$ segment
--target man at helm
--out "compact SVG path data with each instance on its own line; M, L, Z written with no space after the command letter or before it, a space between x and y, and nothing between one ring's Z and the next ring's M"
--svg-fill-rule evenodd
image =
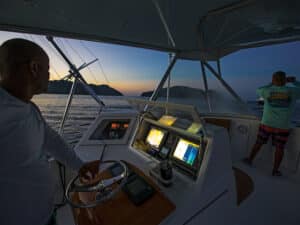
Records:
M49 76L49 59L46 53L41 47L34 43L23 39L12 39L3 43L0 47L0 164L0 197L1 201L0 212L0 224L5 225L45 225L49 223L54 206L55 180L45 156L49 154L62 163L76 171L83 177L87 178L91 178L98 172L98 168L94 163L84 164L53 129L50 128L41 115L38 109L31 101L33 96L47 91Z
M278 71L273 74L272 83L266 86L262 87L257 90L258 95L264 99L264 104L263 115L259 129L256 142L252 149L249 157L244 160L247 163L251 165L255 157L260 150L263 144L266 144L270 135L272 138L272 145L276 148L275 152L273 169L272 174L274 176L280 176L282 175L279 169L280 164L283 158L285 145L287 142L290 131L290 122L292 113L295 106L296 100L300 98L300 82L296 81L295 77L286 77L285 72ZM291 82L294 86L286 86L286 82Z

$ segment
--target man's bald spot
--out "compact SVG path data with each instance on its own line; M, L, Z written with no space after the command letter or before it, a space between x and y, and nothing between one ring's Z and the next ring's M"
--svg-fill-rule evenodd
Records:
M37 60L42 57L46 57L48 59L46 52L38 45L28 40L22 39L10 39L2 44L0 47L0 76L1 80L13 78L12 76L17 75L22 64L27 63L33 60Z

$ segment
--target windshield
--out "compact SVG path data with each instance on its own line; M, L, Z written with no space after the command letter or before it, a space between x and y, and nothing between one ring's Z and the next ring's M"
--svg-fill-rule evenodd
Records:
M196 107L199 112L228 113L262 116L262 105L257 104L256 88L270 83L272 73L277 70L283 70L290 75L297 75L299 70L297 60L299 42L266 47L243 50L225 57L221 59L221 76L225 81L241 98L246 104L238 101L210 71L206 68L207 90L205 88L200 61L178 60L171 72L169 102L192 105ZM59 38L54 39L73 64L77 67L97 59L98 61L80 71L87 82L107 95L127 98L131 97L148 98L156 87L165 72L169 62L169 54L151 50L78 40ZM30 40L42 46L49 56L50 60L50 82L48 94L68 94L72 81L60 81L68 74L69 67L52 45L46 40L45 36L34 35L21 33L2 32L1 41L13 38L21 38ZM168 82L166 82L158 100L166 101ZM214 69L218 71L216 62L209 62ZM64 109L62 107L61 116Z

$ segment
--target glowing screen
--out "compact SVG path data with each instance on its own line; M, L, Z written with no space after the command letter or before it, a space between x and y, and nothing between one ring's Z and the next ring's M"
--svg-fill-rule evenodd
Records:
M182 139L180 139L173 154L174 157L183 161L192 166L198 154L199 149L199 145L195 144L192 142Z
M146 142L150 144L152 146L156 148L158 148L165 134L164 132L158 129L152 128L151 129L146 139Z

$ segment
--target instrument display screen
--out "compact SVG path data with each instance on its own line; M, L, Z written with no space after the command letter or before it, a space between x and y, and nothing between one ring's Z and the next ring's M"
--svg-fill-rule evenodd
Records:
M192 142L188 141L184 139L179 139L175 150L173 154L173 158L174 157L190 165L191 167L194 163L196 158L197 158L199 151L199 145L196 144Z
M159 148L160 145L162 141L166 134L167 133L161 130L156 128L151 128L146 139L147 144L148 143L155 148Z

